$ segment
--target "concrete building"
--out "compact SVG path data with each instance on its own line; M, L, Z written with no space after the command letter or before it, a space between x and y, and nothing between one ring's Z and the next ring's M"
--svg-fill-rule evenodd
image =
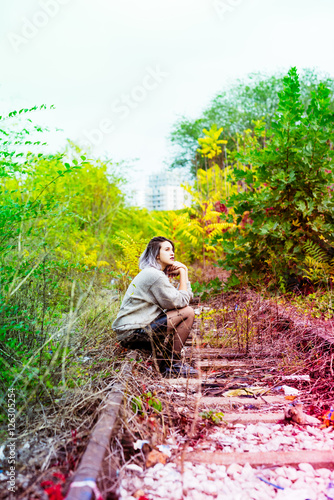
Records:
M191 201L191 197L181 186L182 181L178 175L170 172L164 172L149 176L148 184L148 188L146 189L145 204L148 210L178 210L184 208L185 205L190 207Z
M140 208L146 208L146 190L143 188L138 188L137 190L133 190L131 194L130 203L133 206Z

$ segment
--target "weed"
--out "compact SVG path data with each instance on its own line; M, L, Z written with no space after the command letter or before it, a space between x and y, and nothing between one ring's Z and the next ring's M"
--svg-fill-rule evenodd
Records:
M139 396L132 398L131 404L133 412L142 414L147 413L151 410L158 413L162 412L162 405L161 401L157 398L150 392L146 392L148 393L143 393Z
M220 412L216 412L212 410L209 410L199 413L199 415L203 420L207 420L214 424L219 424L223 421L224 413Z
M206 300L210 297L215 296L222 292L222 284L221 280L217 277L216 278L210 281L205 283L201 283L197 281L196 282L192 284L192 289L195 296L199 296L202 300Z

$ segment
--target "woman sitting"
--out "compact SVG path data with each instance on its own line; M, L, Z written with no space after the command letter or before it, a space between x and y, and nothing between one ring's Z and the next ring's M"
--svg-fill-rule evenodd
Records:
M190 332L194 319L194 310L188 305L193 296L188 278L188 270L185 265L174 260L174 246L173 242L162 236L152 238L140 258L139 267L142 271L131 282L126 292L116 319L112 326L117 334L117 338L122 346L131 349L140 349L152 351L159 363L160 369L163 374L196 375L198 371L181 361L181 351ZM180 275L180 283L177 290L170 282L167 276L175 276Z

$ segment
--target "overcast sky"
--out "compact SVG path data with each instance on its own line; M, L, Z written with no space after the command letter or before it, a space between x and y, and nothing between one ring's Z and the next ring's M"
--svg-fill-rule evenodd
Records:
M67 137L82 144L90 144L95 155L106 155L116 160L138 158L132 180L141 185L146 174L164 169L163 161L168 158L169 144L168 137L172 125L181 114L196 118L216 93L228 83L253 71L273 71L280 69L314 67L334 75L334 2L329 0L140 0L12 0L2 3L0 20L1 36L1 56L0 103L4 108L21 106L28 107L38 104L55 104L56 110L46 114L49 123L63 129L65 134L57 136L59 142Z

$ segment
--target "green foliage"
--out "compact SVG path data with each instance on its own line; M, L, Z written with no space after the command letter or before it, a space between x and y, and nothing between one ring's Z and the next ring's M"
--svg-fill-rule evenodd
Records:
M326 261L328 260L328 256L325 251L318 246L315 242L309 240L304 243L303 248L305 251L307 256L311 258L316 261Z
M326 251L313 241L308 240L304 243L303 248L305 252L304 269L304 276L308 278L315 283L320 281L324 282L329 280L329 278L333 276L334 272L334 258L326 252Z
M207 420L216 425L222 423L220 422L224 421L223 416L224 418L224 413L220 412L216 412L212 410L206 410L208 411L200 412L199 415L203 420Z
M308 315L315 318L319 318L324 320L328 320L334 318L334 313L333 294L332 290L325 290L321 288L314 292L307 295L289 295L288 298L282 298L281 300L283 304L290 303L288 304L294 306L299 313L304 315Z
M327 86L312 73L306 71L301 80L293 67L286 77L254 78L249 84L240 83L218 97L200 120L180 123L172 133L174 142L183 148L179 157L179 164L191 164L196 175L195 186L186 186L193 199L192 207L180 211L154 212L127 207L122 192L122 179L118 166L107 160L91 160L71 142L63 153L47 154L40 139L46 130L33 124L29 114L46 107L19 110L0 118L0 384L3 395L11 384L18 389L19 402L27 402L58 391L69 384L75 387L86 373L84 367L73 360L72 335L79 324L73 324L66 335L57 333L60 322L78 313L84 300L100 287L112 288L111 279L116 279L118 289L124 290L138 271L138 259L150 238L162 234L176 242L176 258L186 263L199 262L215 261L232 271L223 291L243 284L246 278L254 284L262 272L285 292L288 273L330 286L334 268L333 229L333 139L334 123L332 90L334 81L327 79ZM236 342L243 347L254 334L247 311L237 310L239 328L226 330L225 342ZM217 278L206 284L194 283L194 292L203 299L221 292L223 283ZM146 393L134 400L139 411L161 411L161 403L152 393ZM326 317L324 299L318 313Z
M151 392L146 392L148 393L144 393L137 397L133 397L131 402L133 413L141 413L139 414L148 413L150 410L156 413L160 413L162 410L162 404L160 400L154 396Z
M200 118L193 120L183 117L174 125L170 138L175 150L172 166L187 169L195 176L198 168L204 168L205 160L197 153L198 145L198 140L204 128L209 129L216 124L220 127L224 126L224 134L223 139L227 140L227 150L233 151L238 149L237 138L238 134L243 134L245 130L249 129L253 131L255 127L254 123L264 118L265 122L265 128L269 128L278 106L279 100L278 94L283 90L284 82L284 74L280 72L270 76L259 73L253 73L243 80L238 80L225 90L217 94ZM301 102L307 108L312 98L311 95L321 81L333 91L334 87L334 80L327 75L323 74L317 75L313 70L305 69L301 74L300 82L301 86ZM226 167L226 159L223 153L218 159L218 164Z
M228 291L240 285L241 282L234 272L232 272L224 286L224 292Z
M215 102L212 109L205 116L211 120L198 120L195 127L190 127L193 141L199 142L202 148L196 151L185 141L188 156L192 159L196 174L196 181L193 187L187 186L193 198L193 204L189 211L197 237L196 246L201 242L202 252L197 251L195 258L204 262L218 258L218 264L233 272L224 287L225 291L240 285L246 277L249 282L257 284L259 274L268 275L268 281L286 292L286 279L290 274L307 277L314 282L328 280L333 272L333 208L332 193L334 185L333 166L333 132L334 128L333 95L334 81L323 77L319 78L312 72L306 71L300 79L293 67L286 76L262 78L258 75L249 84L240 83ZM318 248L321 255L311 255L308 244ZM223 151L224 136L228 139L228 144ZM218 126L224 124L224 135ZM226 95L232 98L227 103ZM234 106L233 114L229 106Z
M223 245L226 254L225 267L247 273L269 271L277 276L282 276L287 270L301 276L305 254L303 246L306 241L312 241L328 255L332 255L333 233L333 201L331 193L331 186L334 181L332 170L333 166L333 141L334 117L331 107L330 90L321 83L311 94L311 99L307 108L302 104L297 70L293 67L283 81L284 87L279 96L280 100L266 147L259 145L250 147L248 151L237 155L239 161L246 165L252 165L249 170L234 168L234 176L246 186L243 190L222 201L238 215L236 230L225 233ZM222 214L223 219L230 221L232 214Z
M114 245L120 248L122 252L116 262L117 270L112 274L117 280L117 284L123 291L127 288L131 280L135 277L139 270L138 265L139 259L147 244L147 238L144 239L142 231L141 231L136 234L128 234L126 231L122 230L115 233L113 240Z
M210 297L220 294L222 291L222 283L218 277L214 279L213 279L208 282L200 283L197 281L193 283L192 284L192 289L195 296L199 296L201 299L201 301L207 300Z
M115 233L125 227L124 221L131 227L131 212L126 208L120 187L122 180L111 161L89 160L75 145L70 144L64 152L55 154L42 153L42 143L34 138L46 130L33 124L29 117L25 122L15 121L21 112L12 112L2 120L0 135L0 373L1 393L6 394L7 387L14 385L17 392L18 407L48 394L58 391L59 385L66 386L66 373L73 360L71 343L75 328L66 333L58 333L59 325L77 313L90 291L99 286L107 286L120 251L113 239ZM68 383L79 384L80 373L73 371L74 375L69 374Z
M27 124L21 131L13 120L18 115L36 110L35 106L30 110L15 111L1 119L3 123L0 135L0 258L0 383L3 394L6 387L15 383L15 387L18 391L18 403L33 388L44 387L47 391L52 386L50 373L46 368L50 363L50 356L47 344L47 330L50 326L53 306L51 298L58 284L53 275L56 267L47 244L46 233L40 221L52 219L58 211L58 200L44 197L46 190L59 179L69 176L85 164L85 156L70 163L64 160L64 155L48 156L48 162L54 157L58 164L58 171L44 183L36 182L34 190L27 190L25 186L33 176L34 164L40 160L40 156L29 151L27 147L40 147L42 142L26 138L42 132L42 128Z

